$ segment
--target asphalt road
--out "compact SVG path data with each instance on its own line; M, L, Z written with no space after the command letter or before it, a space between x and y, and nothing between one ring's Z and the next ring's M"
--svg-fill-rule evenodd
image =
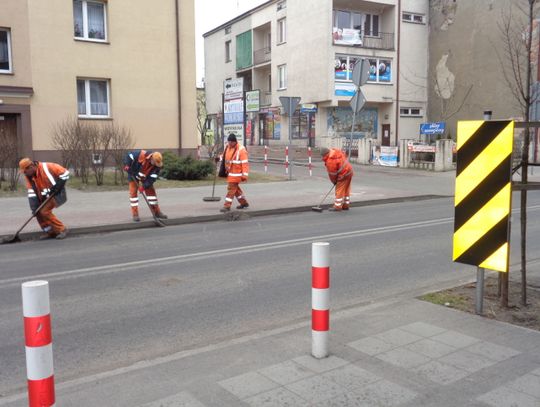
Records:
M0 396L24 391L26 383L20 285L24 280L45 279L50 281L56 382L60 382L128 365L135 362L223 341L228 339L309 319L311 306L311 242L328 241L331 245L331 309L344 308L390 296L417 293L428 287L448 285L476 276L474 267L451 263L451 243L453 223L453 202L451 197L426 201L352 208L348 213L308 213L270 217L234 222L218 222L69 238L61 242L52 241L32 242L0 246ZM540 193L534 192L529 195L529 256L532 268L540 265ZM514 226L512 264L518 263L518 228ZM512 221L518 226L519 216L516 212Z

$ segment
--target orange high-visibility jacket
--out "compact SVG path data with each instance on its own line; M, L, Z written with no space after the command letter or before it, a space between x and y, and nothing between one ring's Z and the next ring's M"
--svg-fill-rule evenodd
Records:
M227 147L224 153L225 165L226 170L228 171L227 182L236 183L242 182L242 177L247 178L249 174L249 170L248 155L247 151L245 147L239 144L238 143L234 149Z
M331 149L327 155L322 158L325 163L329 177L331 182L335 183L344 179L345 178L353 175L353 167L349 162L345 153L338 149Z
M60 165L55 163L41 162L34 162L37 168L35 175L31 178L26 177L25 176L30 206L34 211L42 201L43 202L50 193L50 189L60 180L66 182L69 178L69 171ZM60 194L55 196L57 206L59 206L65 202L65 198Z

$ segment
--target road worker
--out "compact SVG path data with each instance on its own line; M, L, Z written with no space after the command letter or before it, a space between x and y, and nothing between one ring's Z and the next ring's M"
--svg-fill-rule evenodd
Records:
M40 226L45 233L40 239L51 239L49 238L64 239L67 235L68 231L64 225L52 212L53 209L62 205L67 201L67 196L65 188L65 184L69 178L69 171L60 165L55 163L33 161L29 158L22 158L19 163L20 170L25 176L29 202L32 213L35 213L39 206L51 197L39 211L35 216Z
M143 150L135 150L127 153L124 159L124 170L128 173L129 191L132 219L135 223L140 221L138 209L139 203L138 192L145 194L153 214L160 219L166 219L168 218L160 209L155 189L153 185L156 180L163 164L163 158L161 153Z
M220 209L221 212L229 212L231 208L234 198L236 197L239 203L236 209L244 209L250 207L239 184L242 182L247 182L249 173L248 154L246 148L238 143L235 133L231 133L228 137L227 144L220 160L225 160L225 169L227 172L227 192L223 208Z
M348 210L350 205L351 182L353 175L353 169L347 158L347 155L338 149L321 148L321 155L326 167L330 180L335 186L335 199L333 207L328 210L335 211Z

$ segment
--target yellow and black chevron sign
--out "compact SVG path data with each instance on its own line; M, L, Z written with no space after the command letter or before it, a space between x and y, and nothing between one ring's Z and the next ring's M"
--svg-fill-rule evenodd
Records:
M511 174L514 122L510 121L458 121L457 144L457 166L455 190L455 214L453 244L453 260L459 262L502 272L508 272L509 238L509 219L511 208Z

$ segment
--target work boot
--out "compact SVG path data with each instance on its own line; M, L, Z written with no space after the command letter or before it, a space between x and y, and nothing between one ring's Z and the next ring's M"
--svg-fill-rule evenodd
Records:
M236 207L236 209L244 209L249 207L249 204L247 203L243 204L241 204Z
M220 209L220 212L225 213L230 212L230 208L228 207L224 207Z
M61 240L67 237L68 231L69 230L65 229L63 231L58 234L57 234L55 238Z
M140 222L140 218L139 215L133 215L132 218L133 221L136 222Z
M162 212L160 211L155 214L156 218L161 219L169 219L167 218L169 217Z

